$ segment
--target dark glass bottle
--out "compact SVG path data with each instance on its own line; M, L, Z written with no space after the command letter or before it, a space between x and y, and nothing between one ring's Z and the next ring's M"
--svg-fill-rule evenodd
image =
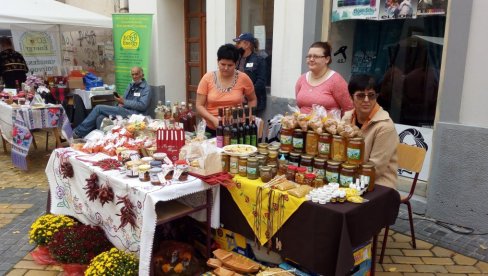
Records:
M244 109L240 108L238 110L238 119L239 123L238 128L239 140L239 144L244 144L245 134L244 127L243 110Z
M251 143L251 134L250 127L249 110L246 104L246 106L244 108L245 117L244 132L244 144L250 145Z
M196 125L196 115L194 111L193 110L193 105L194 104L190 103L188 105L188 110L187 114L188 120L188 131L193 132L195 131Z
M220 107L218 110L218 125L216 129L216 133L217 147L222 148L224 145L224 128L222 123L223 111Z
M223 130L224 138L224 146L229 145L230 145L231 131L230 121L227 115L228 115L228 109L224 109L225 120L224 125L224 132Z
M238 110L234 109L232 111L233 122L231 130L231 135L230 144L238 144L239 142L239 137L237 119L237 111Z
M250 116L252 116L251 127L250 125L251 141L251 145L256 146L257 146L257 139L258 129L255 121L255 117L254 115L256 111L256 108L254 107L252 107L252 111Z

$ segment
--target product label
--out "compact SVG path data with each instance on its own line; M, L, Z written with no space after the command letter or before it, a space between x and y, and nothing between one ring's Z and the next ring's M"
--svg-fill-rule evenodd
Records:
M330 152L330 144L328 143L319 142L318 145L319 154L324 155L328 155Z
M326 171L326 178L328 183L338 183L339 179L339 173Z
M292 144L292 136L286 135L282 135L281 134L280 139L281 144L285 145L289 145Z
M353 177L351 176L340 175L339 183L341 187L349 187L350 184L353 183Z
M247 172L247 166L240 166L239 164L238 169L239 173L243 173Z
M316 175L316 178L324 178L325 174L325 170L323 169L314 169L313 173Z
M257 173L257 168L249 167L247 167L247 174L250 175L256 175Z
M292 139L293 147L296 149L303 149L303 138L294 138Z
M365 175L360 175L360 183L364 183L366 187L369 186L370 182L370 177Z
M230 173L235 174L239 173L238 172L238 163L237 161L233 162L235 161L231 161L230 164Z
M347 151L347 158L351 160L360 160L360 153L361 155L360 149L350 148L348 146Z

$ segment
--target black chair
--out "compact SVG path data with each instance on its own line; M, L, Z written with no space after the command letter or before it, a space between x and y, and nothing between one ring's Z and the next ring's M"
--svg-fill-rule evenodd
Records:
M101 105L99 104L106 105L114 105L115 101L113 93L108 95L95 95L90 98L92 108L93 108L97 105Z

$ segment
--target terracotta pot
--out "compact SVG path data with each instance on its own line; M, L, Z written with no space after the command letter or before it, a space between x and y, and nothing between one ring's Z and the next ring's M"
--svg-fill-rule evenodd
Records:
M49 265L56 264L56 260L52 257L47 246L39 246L31 252L31 255L36 263L42 265Z
M65 276L82 276L84 275L84 271L87 269L88 265L82 264L78 264L75 263L71 264L61 264L62 269L63 268Z

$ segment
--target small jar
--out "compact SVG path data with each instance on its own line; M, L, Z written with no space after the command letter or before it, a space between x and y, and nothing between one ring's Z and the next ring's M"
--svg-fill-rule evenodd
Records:
M345 191L341 191L339 194L339 198L338 196L337 201L339 203L344 203L346 200L346 193Z
M150 163L150 167L153 168L161 168L162 164L162 162L160 161L158 161L154 160L156 161L151 161Z
M298 167L294 165L290 165L292 164L288 165L286 173L286 179L290 181L295 181L295 177L296 171Z
M175 174L179 174L178 179L180 181L185 181L188 179L189 171L189 167L186 162L187 161L181 160L179 160L175 162L176 167L174 171L175 176L178 176Z
M367 163L362 164L360 168L359 175L360 183L364 183L364 186L367 187L367 191L372 191L374 190L375 182L375 168L374 163L370 162L365 162Z
M167 154L162 152L156 152L158 153L154 153L153 156L154 160L159 161L161 161L163 164L166 157L167 159Z
M245 156L241 156L243 157L239 157L238 164L238 172L240 176L245 177L247 176L247 157Z
M277 151L281 148L280 147L274 144L268 144L268 148L267 146L268 152L271 151Z
M267 156L265 155L259 155L257 156L258 164L258 169L261 166L266 166L267 164Z
M267 155L268 153L268 143L259 143L257 149L258 147L258 152L263 155Z
M312 187L316 188L320 188L320 187L324 186L325 182L324 184L324 178L320 178L316 177L314 180Z
M267 163L268 165L273 164L277 164L278 162L278 151L276 150L269 150L268 148L268 154Z
M238 157L236 156L230 156L229 168L229 172L231 175L235 175L238 174Z
M270 164L267 166L271 168L271 173L273 178L277 175L278 171L278 167L277 164Z
M313 171L313 157L310 155L305 154L301 155L300 167L304 167L306 168L308 173L314 172Z
M327 166L326 170L325 179L327 182L328 183L338 183L339 179L339 174L340 166L341 162L332 160L328 160L327 162Z
M159 179L158 174L162 172L162 170L163 169L154 167L149 170L150 181L152 185L160 185L161 183Z
M146 164L150 164L151 161L154 161L154 158L152 157L144 157L140 159L142 160L141 161Z
M139 173L139 180L142 182L146 182L150 181L149 170L151 168L150 165L144 164L143 165L139 165L138 169Z
M304 133L305 132L300 129L295 129L293 135L292 143L293 145L293 151L299 153L303 153L304 149L304 141L305 137Z
M138 177L139 174L138 169L139 165L141 165L141 161L137 160L133 160L135 161L128 161L126 164L126 176L131 178L135 178Z
M307 169L304 167L299 167L296 169L295 178L295 182L302 185L303 183L304 185L305 176Z
M320 133L318 144L318 155L323 158L330 158L330 150L331 146L332 138L331 134L327 133L322 133L321 135Z
M271 168L268 166L262 166L260 169L260 177L262 182L266 183L270 181L273 177L272 175Z
M290 154L289 160L289 164L293 165L298 167L300 164L301 157L300 153L292 152Z
M361 137L357 137L355 138L351 138L348 140L347 147L347 163L352 164L358 165L363 163L364 157L364 139Z
M228 154L222 153L221 152L221 156L222 168L223 172L229 172L230 170L230 156Z
M289 151L293 150L293 146L292 141L293 137L294 129L290 128L282 128L280 132L280 147L282 150Z
M280 158L278 161L278 175L285 175L287 170L288 165L288 161L284 158Z
M334 135L332 140L331 151L331 157L333 160L343 162L347 160L346 151L346 138L339 135Z
M316 176L316 178L322 178L322 180L325 176L326 164L326 159L318 157L316 157L315 159L314 157L313 168L313 172Z
M258 178L258 163L257 158L253 157L249 157L247 161L247 178L253 180L254 180Z
M343 163L341 165L339 180L340 187L344 187L348 188L351 183L354 183L357 172L357 166L353 164Z
M307 173L305 174L304 183L306 185L313 186L314 178L315 180L316 176L314 173Z
M317 155L318 153L318 142L319 136L316 132L311 130L312 131L308 131L306 135L306 141L305 150L306 154L313 156Z

